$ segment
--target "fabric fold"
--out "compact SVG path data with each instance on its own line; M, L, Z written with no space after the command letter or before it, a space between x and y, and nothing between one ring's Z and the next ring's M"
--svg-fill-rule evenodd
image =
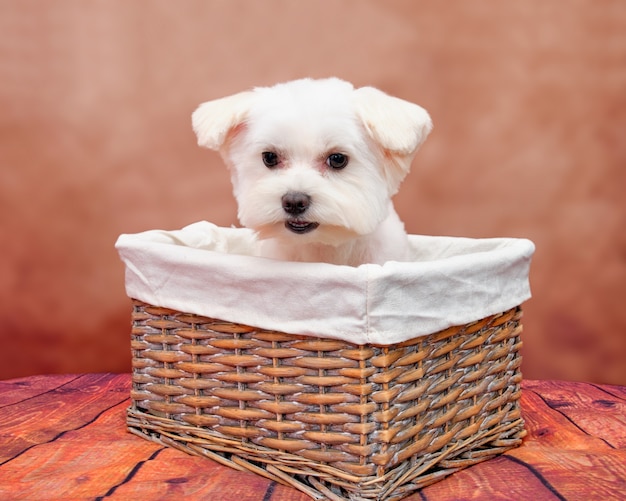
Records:
M125 266L125 283L127 296L155 305L236 323L293 334L333 338L359 344L393 344L433 333L451 326L465 324L514 307L530 298L528 275L534 244L526 239L478 239L409 235L413 259L408 262L388 262L383 265L366 264L358 267L340 266L323 263L285 262L254 256L254 233L244 228L222 228L208 222L199 222L175 231L153 230L135 234L124 234L117 239L116 248Z

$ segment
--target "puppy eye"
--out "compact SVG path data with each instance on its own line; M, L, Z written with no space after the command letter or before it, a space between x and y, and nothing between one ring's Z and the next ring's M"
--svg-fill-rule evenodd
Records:
M340 153L334 153L329 155L326 161L326 164L333 169L338 170L343 169L348 164L349 158L348 156Z
M268 151L262 153L262 158L264 163L266 167L271 168L276 167L279 163L279 159L278 155L274 152Z

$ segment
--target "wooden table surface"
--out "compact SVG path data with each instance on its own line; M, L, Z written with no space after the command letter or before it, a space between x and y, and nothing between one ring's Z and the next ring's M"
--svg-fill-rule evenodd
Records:
M0 381L0 500L164 500L179 499L227 501L310 501L306 495L253 474L236 471L203 458L189 456L179 451L161 446L128 433L125 426L125 410L129 404L130 376L126 374L86 374L76 375L40 376ZM528 433L522 446L494 459L459 472L406 498L410 500L566 500L626 500L626 387L550 381L524 381L522 407Z

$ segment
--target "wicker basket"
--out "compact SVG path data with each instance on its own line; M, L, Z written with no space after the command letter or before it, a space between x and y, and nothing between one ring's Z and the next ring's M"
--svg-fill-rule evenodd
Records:
M342 341L269 331L154 306L134 300L132 336L133 370L132 405L128 411L129 431L153 441L242 470L247 470L301 490L315 499L345 500L392 500L401 498L452 473L520 445L524 433L519 405L520 391L520 307L475 322L391 346L357 345Z

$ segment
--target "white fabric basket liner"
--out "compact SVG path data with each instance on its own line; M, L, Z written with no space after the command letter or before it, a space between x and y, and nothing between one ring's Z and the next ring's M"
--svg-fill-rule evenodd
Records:
M249 229L220 227L208 222L199 222L175 231L154 230L119 236L116 247L126 268L125 283L127 296L153 305L254 327L287 333L338 339L357 344L393 344L434 333L451 326L466 324L510 309L530 298L529 268L534 246L530 240L506 238L479 239L409 235L413 261L407 262L388 262L383 265L367 264L355 267L318 263L287 262L252 256L254 235Z

